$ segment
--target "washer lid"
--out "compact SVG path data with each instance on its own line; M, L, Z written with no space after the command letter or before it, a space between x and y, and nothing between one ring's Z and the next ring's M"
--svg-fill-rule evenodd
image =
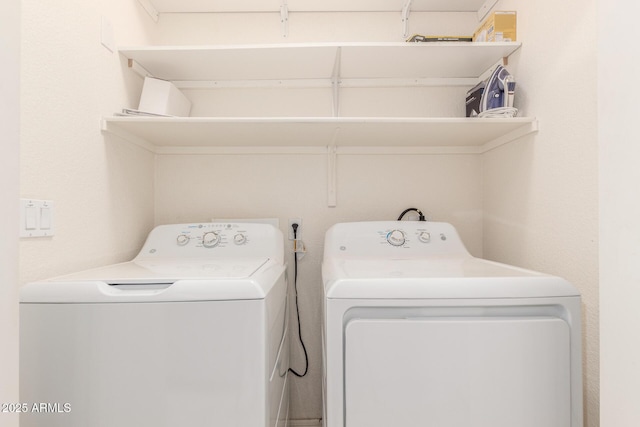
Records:
M442 278L501 277L540 276L540 273L518 269L470 257L459 258L431 256L423 259L392 259L371 261L366 259L350 259L337 263L345 278L369 279L374 278Z
M159 258L151 260L136 260L66 275L48 280L52 282L98 280L113 285L164 283L173 283L177 281L186 279L201 280L237 279L251 277L257 270L268 262L269 258L255 258L201 259Z
M325 293L328 298L401 298L445 298L449 299L474 298L511 298L569 296L579 296L578 290L564 279L529 270L472 257L442 257L435 256L423 259L405 259L377 260L358 259L332 260L323 264L323 277L325 288Z
M284 270L284 266L267 258L211 260L159 259L151 261L133 261L80 272L40 282L29 283L21 288L20 297L22 303L158 302L263 299Z

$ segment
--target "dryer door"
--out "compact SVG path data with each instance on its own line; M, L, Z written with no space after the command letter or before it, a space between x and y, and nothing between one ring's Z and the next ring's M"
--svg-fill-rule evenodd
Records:
M413 319L354 319L345 327L345 427L429 426L446 427L566 427L571 424L570 405L570 330L564 320L551 317L497 317L493 318L442 317Z

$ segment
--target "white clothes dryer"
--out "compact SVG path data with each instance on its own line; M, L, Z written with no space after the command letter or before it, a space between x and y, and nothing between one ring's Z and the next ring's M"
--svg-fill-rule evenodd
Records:
M151 232L138 256L131 261L26 285L21 289L20 316L20 400L26 404L21 417L22 427L162 427L207 426L270 427L286 425L288 409L287 375L289 355L287 335L287 294L282 233L272 225L243 223L203 223L158 226Z
M326 234L322 271L324 286L323 331L325 427L435 426L440 427L582 427L581 304L578 289L560 278L473 257L466 250L454 227L446 223L395 221L336 224Z

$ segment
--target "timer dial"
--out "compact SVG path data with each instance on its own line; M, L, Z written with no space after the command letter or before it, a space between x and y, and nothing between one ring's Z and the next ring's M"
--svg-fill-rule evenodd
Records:
M208 248L212 248L216 246L220 243L220 236L215 232L205 232L202 238L202 242L203 246Z
M387 234L386 239L388 243L394 246L403 246L406 240L404 233L400 230L395 229L391 231Z

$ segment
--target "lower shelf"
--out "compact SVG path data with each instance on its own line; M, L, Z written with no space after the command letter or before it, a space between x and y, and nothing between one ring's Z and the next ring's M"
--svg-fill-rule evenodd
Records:
M316 148L326 150L326 146L332 146L344 153L378 152L383 153L401 152L454 153L482 153L503 144L537 131L538 127L536 118L460 118L364 117L146 117L113 116L102 118L102 130L119 136L158 154L236 152L249 153L312 151Z

